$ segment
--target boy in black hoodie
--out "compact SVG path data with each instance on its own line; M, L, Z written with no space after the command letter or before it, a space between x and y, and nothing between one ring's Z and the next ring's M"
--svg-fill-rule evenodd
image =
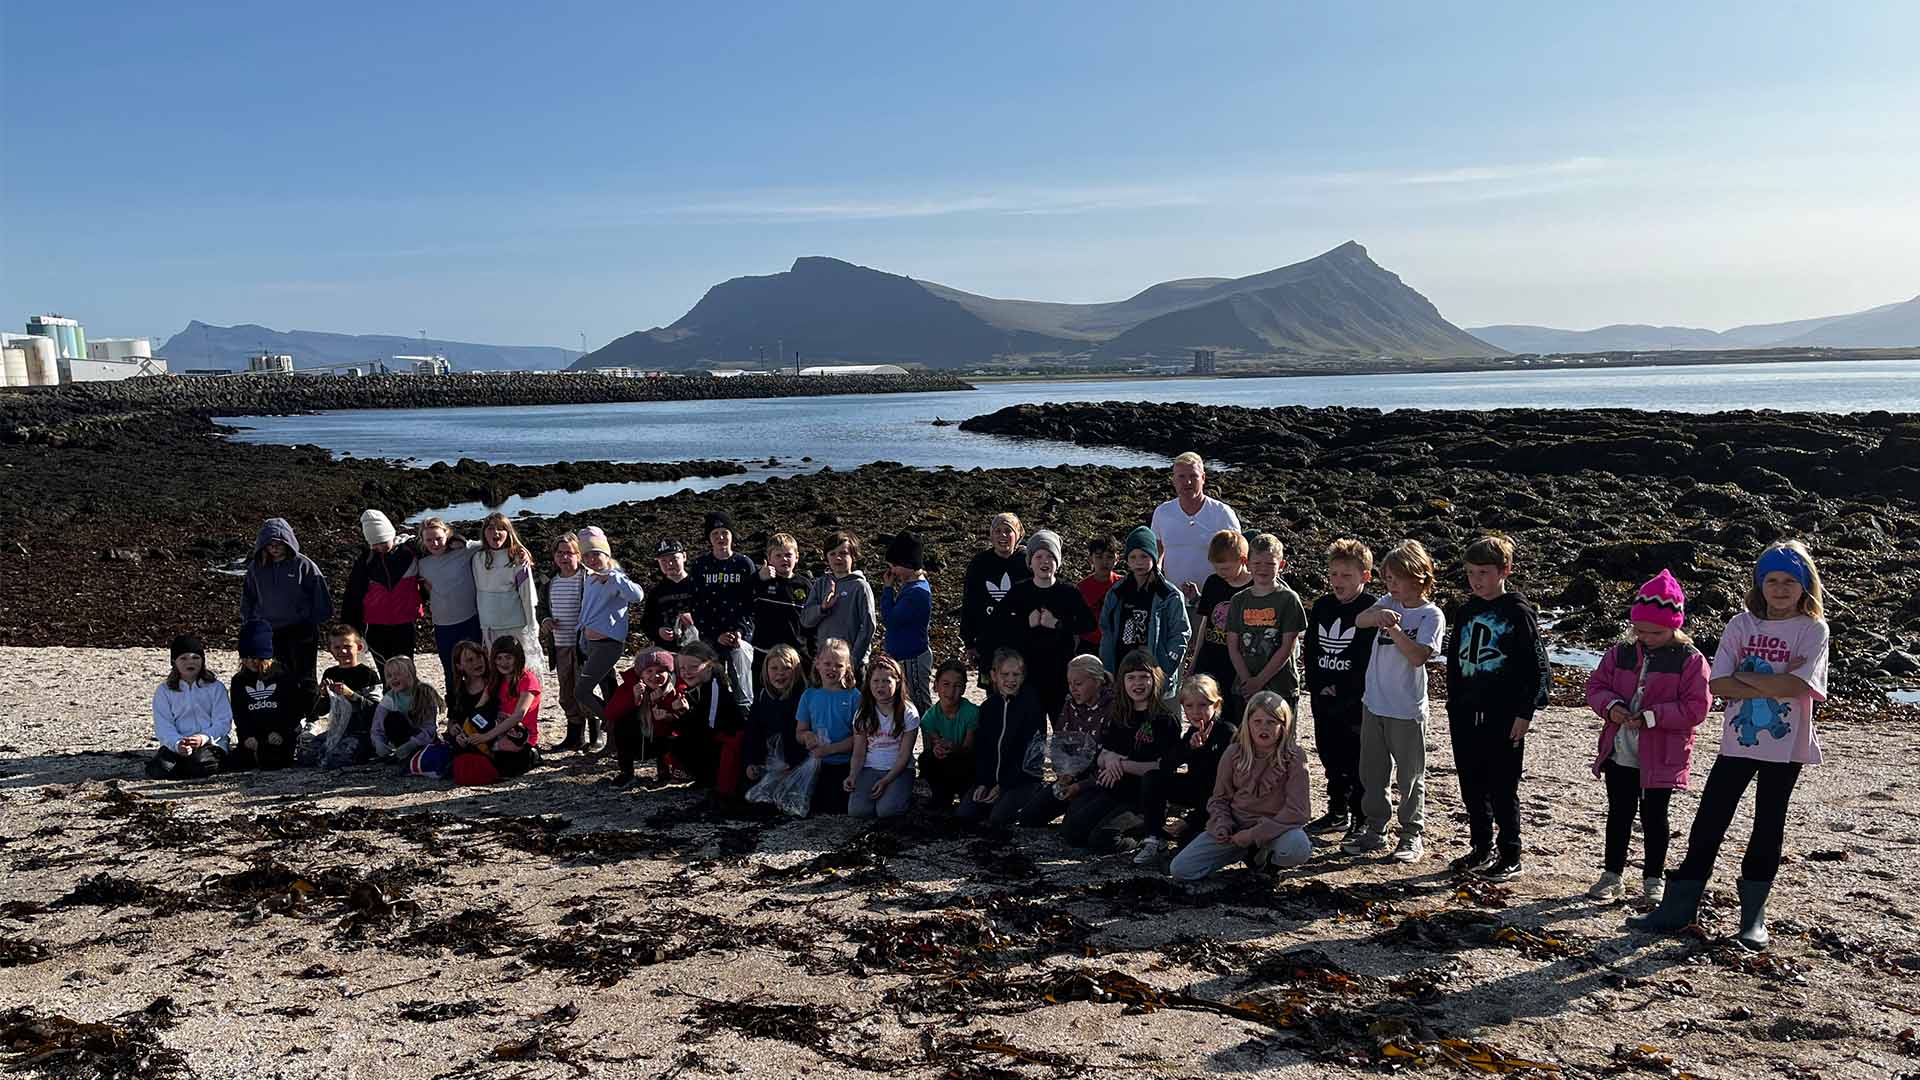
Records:
M975 787L962 798L956 814L963 819L976 821L985 817L995 827L1010 827L1032 797L1041 780L1026 771L1029 745L1045 733L1045 714L1034 693L1025 687L1025 660L1015 651L1002 648L992 659L992 687L979 711L979 722L974 741Z
M1507 591L1506 582L1512 571L1513 544L1503 536L1485 536L1468 545L1463 555L1472 596L1449 623L1450 637L1445 646L1451 740L1462 797L1470 817L1470 850L1450 864L1456 872L1479 871L1495 856L1495 827L1498 831L1497 860L1483 874L1491 880L1509 880L1521 872L1520 826L1517 795L1524 757L1524 740L1536 710L1548 703L1551 673L1535 612L1520 593Z
M1307 832L1350 832L1366 823L1361 811L1362 787L1359 777L1360 734L1366 671L1378 629L1356 627L1356 617L1376 602L1364 587L1371 581L1373 552L1357 539L1339 539L1328 548L1329 593L1314 601L1304 637L1305 681L1312 710L1315 746L1327 778L1328 812L1307 825Z
M996 614L1015 584L1031 578L1026 549L1021 543L1023 528L1019 518L1011 513L1000 513L991 518L989 528L990 548L976 554L966 568L963 579L962 604L959 632L970 665L979 671L981 686L991 686L991 665L998 649L1013 643L1000 639L1004 621Z
M693 616L702 640L717 650L728 671L729 682L739 714L744 716L752 704L753 686L754 585L758 568L750 557L735 551L731 517L723 511L706 514L705 531L710 549L693 560L689 572L694 581Z
M275 660L274 633L269 621L255 618L243 623L238 644L243 667L233 678L230 689L230 702L234 724L233 749L227 760L228 769L282 769L293 763L300 723L314 694L313 686Z

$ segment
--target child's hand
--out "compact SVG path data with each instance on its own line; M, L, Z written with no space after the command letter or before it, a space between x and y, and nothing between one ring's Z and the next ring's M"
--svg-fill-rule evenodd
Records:
M850 775L843 783L843 790L850 794L854 792L856 788L856 782Z
M883 774L883 776L872 785L869 795L870 799L878 801L889 787L894 778L892 774Z
M1251 847L1254 841L1251 829L1244 829L1234 833L1229 837L1227 842L1239 847Z
M1227 824L1223 823L1209 827L1208 835L1221 844L1231 843L1233 832Z
M931 748L931 753L938 759L944 759L949 756L950 751L948 746L942 741L935 741Z
M975 801L984 804L992 804L1000 797L1001 791L1000 786L996 784L990 787L983 786L976 791Z
M1034 613L1035 625L1048 629L1056 629L1060 623L1058 619L1050 610L1042 608Z
M676 636L680 633L694 628L695 621L691 612L682 612L677 619L675 626Z
M554 620L551 616L540 621L539 626L539 630L543 633L552 633L554 624Z
M837 602L838 598L837 582L829 577L827 587L821 603L822 611L831 610Z
M1526 735L1530 729L1531 717L1523 716L1515 719L1510 732L1510 739L1517 745ZM1641 727L1639 719L1634 717L1634 727Z
M813 758L823 758L829 755L828 744L822 741L817 741L811 748L810 753Z
M772 579L773 575L773 568L770 563L763 562L758 571L758 577L763 581Z
M747 767L746 772L748 779L757 781L763 776L765 771L762 767L751 765Z
M1632 727L1635 718L1630 714L1624 705L1616 703L1609 707L1607 715L1607 721L1625 727Z
M1337 687L1330 685L1322 689L1320 693L1325 696L1331 696L1335 695Z
M739 642L739 637L738 633L731 631L727 631L720 633L717 637L717 642L722 646L730 649L735 647Z
M243 745L245 749L254 752L258 751L258 739L250 737L243 741Z

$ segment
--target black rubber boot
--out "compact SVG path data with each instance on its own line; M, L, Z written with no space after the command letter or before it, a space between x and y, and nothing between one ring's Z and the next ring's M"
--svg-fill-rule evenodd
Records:
M1700 880L1668 879L1663 899L1653 911L1643 915L1630 917L1625 921L1628 928L1637 932L1671 934L1685 929L1697 922L1698 908L1707 882Z
M567 733L565 739L553 749L560 752L570 752L582 749L584 741L585 720L567 720Z
M585 746L585 751L590 754L599 754L605 751L607 744L603 729L604 722L601 717L589 716L587 720L587 740Z
M1735 939L1738 944L1747 950L1756 952L1765 950L1769 942L1769 935L1766 926L1766 905L1773 882L1739 879L1736 884L1741 906L1740 928Z

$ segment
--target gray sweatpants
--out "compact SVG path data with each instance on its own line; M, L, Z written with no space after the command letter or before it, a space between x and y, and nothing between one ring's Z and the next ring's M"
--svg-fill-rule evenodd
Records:
M576 668L575 697L581 710L596 720L604 719L607 701L601 696L600 684L604 677L615 668L625 651L625 641L616 639L593 639L582 635L579 640Z
M1359 774L1364 790L1362 808L1371 831L1377 835L1385 835L1392 807L1388 803L1387 792L1390 777L1397 797L1402 838L1422 836L1424 822L1425 762L1424 721L1381 716L1363 707L1360 740Z
M905 681L905 689L909 700L920 714L925 715L931 706L933 698L932 689L934 659L932 651L928 650L915 657L905 659L894 657L902 670Z
M1238 861L1263 862L1268 866L1287 867L1302 865L1312 856L1312 842L1303 829L1294 828L1265 843L1243 847L1218 841L1211 834L1203 832L1193 838L1172 860L1168 873L1177 881L1190 882L1200 880Z

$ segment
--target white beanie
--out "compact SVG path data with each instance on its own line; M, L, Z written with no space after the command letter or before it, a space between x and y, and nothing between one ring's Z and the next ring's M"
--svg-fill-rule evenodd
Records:
M384 513L374 509L368 509L360 516L360 525L366 542L370 545L392 541L397 537L396 529Z
M1043 550L1052 555L1057 569L1063 565L1063 559L1060 539L1056 533L1050 530L1040 529L1026 539L1027 555L1029 562L1034 554Z

